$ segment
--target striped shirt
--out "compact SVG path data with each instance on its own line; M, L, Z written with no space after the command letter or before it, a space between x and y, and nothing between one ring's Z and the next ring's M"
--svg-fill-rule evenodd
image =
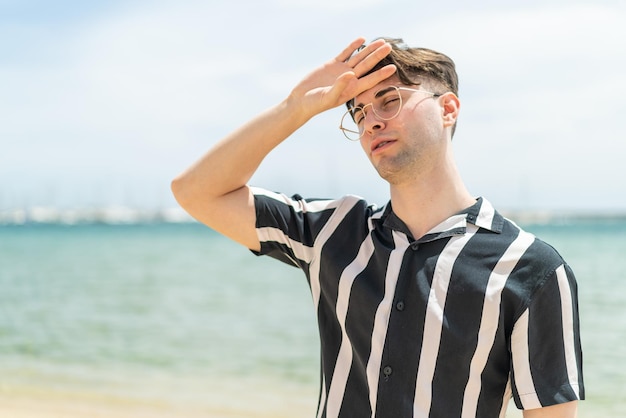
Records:
M302 269L308 279L318 320L321 348L321 379L318 418L353 417L504 417L511 396L519 409L532 409L584 398L576 281L570 268L554 249L501 216L486 199L479 198L474 205L444 221L418 240L414 240L404 223L393 213L390 204L378 209L354 195L335 200L307 200L252 188L255 198L257 234L261 243L260 252Z

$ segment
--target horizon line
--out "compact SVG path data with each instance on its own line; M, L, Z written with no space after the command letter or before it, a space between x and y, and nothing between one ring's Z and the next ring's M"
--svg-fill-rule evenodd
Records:
M135 224L158 223L193 223L198 222L180 207L176 207L149 209L141 209L119 206L65 209L50 207L35 206L30 208L0 210L0 225L53 224L67 225L90 224ZM504 216L520 223L546 223L601 220L610 221L626 221L626 209L621 210L543 209L509 209L498 211Z

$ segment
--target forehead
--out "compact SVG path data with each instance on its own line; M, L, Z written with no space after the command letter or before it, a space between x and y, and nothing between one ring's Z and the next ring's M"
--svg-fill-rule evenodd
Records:
M393 76L377 84L373 87L367 90L356 96L353 100L353 105L358 106L363 105L371 102L375 97L376 93L388 87L393 86L398 86L402 85L402 84L397 76Z

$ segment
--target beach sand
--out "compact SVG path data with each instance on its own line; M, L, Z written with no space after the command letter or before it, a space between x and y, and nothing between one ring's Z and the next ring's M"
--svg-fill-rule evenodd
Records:
M287 398L281 407L273 406L261 411L257 410L247 402L248 406L244 405L236 405L211 408L186 405L174 405L156 401L146 402L128 399L105 399L94 397L76 397L45 394L21 396L2 394L0 398L0 418L176 418L180 417L191 418L284 418L311 417L315 415L313 411L300 405L291 404ZM510 407L507 414L507 418L517 418L522 416L520 411Z
M0 398L0 418L127 418L154 418L187 417L191 418L202 417L230 417L220 411L203 411L199 409L169 405L164 403L152 402L145 402L127 399L107 399L85 396L62 396L58 394L46 394L12 395L2 394Z
M250 392L226 398L217 393L208 394L203 403L174 401L170 399L142 399L132 396L125 397L106 395L94 391L74 392L67 392L51 389L41 390L8 388L5 386L0 388L0 418L177 418L181 417L190 418L286 418L311 417L315 415L313 402L317 399L304 400L298 397L290 397L288 393L270 395L268 391Z
M35 398L20 398L1 396L0 401L0 418L176 418L180 417L193 418L277 418L313 416L302 411L254 411L244 407L220 408L199 408L187 406L133 402L111 401L45 397Z

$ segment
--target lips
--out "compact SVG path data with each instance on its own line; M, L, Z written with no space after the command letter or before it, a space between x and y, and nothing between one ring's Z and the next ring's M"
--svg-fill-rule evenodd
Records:
M372 141L371 146L371 152L374 152L382 148L395 141L390 139L379 138Z

